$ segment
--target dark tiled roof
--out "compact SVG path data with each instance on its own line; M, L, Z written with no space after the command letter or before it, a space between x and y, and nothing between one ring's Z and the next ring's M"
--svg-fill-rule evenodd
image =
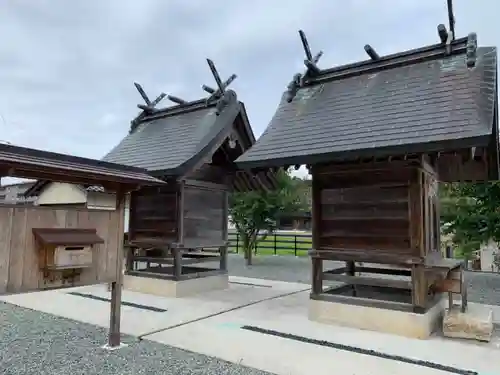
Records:
M365 66L380 64L380 68L360 75L346 75L347 67L338 70L332 69L314 83L299 90L292 102L288 103L284 94L278 109L264 133L252 148L235 161L241 168L293 164L305 164L364 156L374 156L375 152L415 152L440 151L456 142L462 141L464 147L485 145L492 134L494 109L497 98L496 86L497 52L495 47L477 48L477 61L474 68L469 69L466 64L465 47L460 54L444 56L444 45L433 48L443 53L431 60L423 61L416 58L413 63L387 69L383 68L383 62L365 62L358 65Z
M217 140L225 131L229 131L236 117L240 112L241 106L234 95L230 104L226 106L220 114L216 115L214 106L206 106L204 100L189 103L165 109L153 115L146 116L132 133L128 135L113 149L105 156L103 160L147 169L151 172L160 172L171 175L181 174L183 169L187 168L190 163L195 163L197 157L203 157L203 151L209 151L211 144L215 144Z

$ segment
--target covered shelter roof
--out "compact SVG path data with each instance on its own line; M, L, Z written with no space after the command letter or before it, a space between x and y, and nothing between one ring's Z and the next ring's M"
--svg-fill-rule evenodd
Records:
M144 169L86 158L51 152L0 143L0 169L2 176L10 176L24 178L40 178L46 180L79 184L97 184L105 187L110 190L131 190L143 185L158 185L166 183L152 176Z

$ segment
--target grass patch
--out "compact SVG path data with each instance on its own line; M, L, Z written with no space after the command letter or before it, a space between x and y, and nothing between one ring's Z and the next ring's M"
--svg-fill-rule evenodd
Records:
M308 256L308 250L310 250L312 245L312 237L309 235L278 234L274 235L268 235L266 239L258 242L256 255L287 255ZM243 249L242 250L241 242L237 240L236 234L230 233L229 238L230 243L229 250L234 253L237 252L242 253Z

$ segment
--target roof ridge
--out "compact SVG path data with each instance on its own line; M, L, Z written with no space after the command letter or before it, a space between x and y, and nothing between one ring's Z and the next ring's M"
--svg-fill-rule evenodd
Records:
M206 85L202 85L202 89L210 96L198 100L188 101L175 96L162 93L152 102L139 83L133 83L146 104L139 104L138 106L142 111L131 121L131 125L129 133L133 133L141 123L153 119L165 117L172 115L176 115L204 108L215 107L217 116L232 99L230 98L237 97L235 90L227 90L231 83L237 78L237 74L232 74L223 82L214 63L211 59L207 58L206 60L213 76L215 82L217 86L214 88ZM169 100L177 105L160 109L156 108L157 104L165 97ZM156 116L158 114L161 116Z
M382 70L415 64L426 61L439 59L449 56L461 54L466 54L467 65L470 69L475 65L477 53L477 34L473 32L462 38L455 39L452 32L448 33L444 25L438 25L438 31L441 41L440 43L430 45L384 56L380 56L370 45L366 44L364 48L370 59L358 62L346 64L327 69L321 69L316 65L323 54L322 50L313 56L306 37L303 31L299 29L299 32L306 55L304 62L306 69L305 73L299 73L295 74L287 87L286 93L287 97L287 102L291 102L299 90L305 87L315 85L329 81L338 80L360 75L378 72Z
M352 76L373 73L382 70L404 66L455 55L466 54L469 37L465 37L452 41L450 45L451 49L447 51L447 44L440 43L412 49L379 57L375 59L369 59L353 63L346 64L323 70L316 76L307 79L305 85L340 79L348 78Z

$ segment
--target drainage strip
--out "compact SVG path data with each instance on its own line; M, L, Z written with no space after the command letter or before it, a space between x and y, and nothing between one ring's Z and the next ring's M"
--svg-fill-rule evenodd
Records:
M288 333L265 329L253 326L242 326L241 329L263 334L284 338L310 344L326 347L328 347L339 350L352 352L364 355L366 355L415 365L462 375L479 375L476 371L462 369L422 360L419 360L401 356L388 354L372 350L335 343L327 341L313 339Z
M270 285L257 284L241 282L233 281L229 281L230 284L244 285L246 286L263 287L272 288L272 286Z
M151 306L143 305L130 302L123 301L120 303L124 306L126 306L149 311L162 313L167 312L167 310ZM111 302L111 299L97 296L94 295L75 292L71 292L66 294L96 300L106 302Z
M157 333L166 331L170 330L193 323L194 323L208 319L241 309L261 303L280 298L301 293L305 291L309 291L310 289L308 286L308 288L286 293L252 302L241 305L208 315L195 319L184 322L170 326L170 327L158 329L153 331L144 333L137 336L139 340L143 340L145 336L149 336Z

